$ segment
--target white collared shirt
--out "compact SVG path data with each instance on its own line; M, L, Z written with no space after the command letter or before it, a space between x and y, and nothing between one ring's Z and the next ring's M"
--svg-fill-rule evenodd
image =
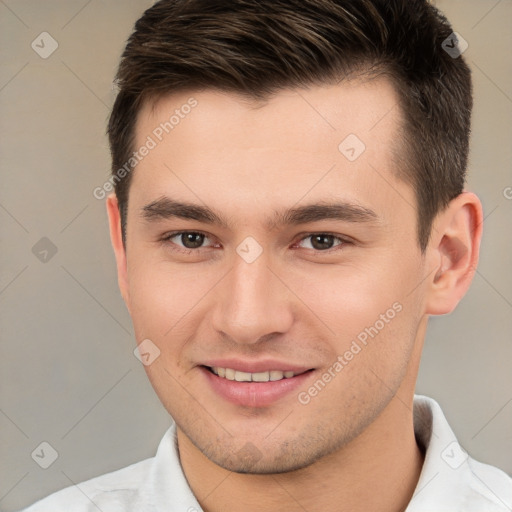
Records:
M414 425L417 442L425 448L425 460L415 492L406 512L512 512L512 479L500 469L473 460L459 445L438 404L430 398L416 395L414 399ZM27 508L24 512L91 512L100 510L104 512L198 512L202 511L186 480L179 459L176 437L176 426L172 425L165 434L159 445L156 456L124 468L59 491Z

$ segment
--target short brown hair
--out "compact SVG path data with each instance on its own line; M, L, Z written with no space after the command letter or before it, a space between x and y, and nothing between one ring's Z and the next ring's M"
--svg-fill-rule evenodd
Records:
M133 152L134 132L138 113L145 101L182 90L217 89L262 99L281 89L337 82L357 74L370 75L385 73L393 82L399 95L404 116L401 163L398 176L414 188L417 199L419 245L423 251L429 241L433 217L463 190L468 156L472 94L470 70L461 56L455 57L444 50L442 43L451 37L450 47L454 46L452 28L444 16L426 0L161 0L147 10L137 22L124 51L116 78L119 90L108 124L113 176L129 161ZM125 172L122 179L115 179L115 190L119 203L124 241L126 237L126 218L131 172Z

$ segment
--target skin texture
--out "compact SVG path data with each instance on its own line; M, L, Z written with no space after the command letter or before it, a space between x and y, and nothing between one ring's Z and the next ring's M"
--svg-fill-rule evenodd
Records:
M412 497L424 457L415 442L412 419L413 394L428 315L450 313L467 290L477 263L482 214L477 197L465 191L436 217L428 249L422 255L417 240L414 190L395 177L393 154L400 137L401 115L394 89L384 78L368 82L343 82L335 86L316 86L306 90L281 91L267 101L257 103L232 94L215 91L193 91L167 96L143 109L138 118L135 147L140 147L159 124L193 96L198 103L135 168L129 199L126 249L122 243L117 201L112 195L107 202L121 292L132 317L138 344L148 338L160 349L160 356L145 369L158 396L177 424L181 462L191 487L205 511L234 510L243 502L245 511L302 510L314 511L403 510ZM239 406L225 400L211 388L200 365L214 358L229 357L252 361L273 358L313 370L298 391L307 391L350 347L359 334L377 322L395 303L401 310L304 406L294 392L265 407ZM337 200L373 211L374 216L364 221L325 219L293 225L279 223L273 212ZM143 207L163 197L208 207L225 221L225 225L181 218L143 215ZM367 147L355 161L349 161L337 147L350 134L355 134ZM262 249L260 257L248 264L237 252L237 246L250 235ZM186 249L180 236L168 237L179 230L206 234L201 249ZM334 234L332 249L316 250L308 234Z

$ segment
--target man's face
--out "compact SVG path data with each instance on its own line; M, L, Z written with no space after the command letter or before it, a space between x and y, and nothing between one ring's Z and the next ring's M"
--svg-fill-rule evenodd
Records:
M411 356L424 313L425 262L417 242L415 199L413 189L395 178L393 154L400 134L400 112L393 87L383 79L365 83L351 82L299 91L283 91L261 104L231 94L207 91L169 96L142 110L137 123L135 149L148 143L148 135L156 144L136 167L130 190L127 223L127 269L124 293L133 321L138 344L148 338L161 353L146 369L154 389L184 435L212 461L233 471L278 472L301 468L345 445L371 424L390 402L411 365ZM175 114L169 134L157 128Z

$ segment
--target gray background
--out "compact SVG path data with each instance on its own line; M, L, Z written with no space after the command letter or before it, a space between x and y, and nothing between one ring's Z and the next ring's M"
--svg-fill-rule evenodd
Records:
M104 201L95 200L91 192L108 178L109 156L104 129L114 94L111 83L122 47L136 18L152 3L147 0L0 0L2 63L0 82L1 163L0 218L1 253L0 286L1 357L0 362L0 437L1 443L0 508L7 512L18 509L55 490L151 456L170 421L151 388L140 364L132 352L135 345L129 318L117 288L114 260L108 236ZM486 218L481 262L471 290L453 315L431 320L417 390L439 400L462 445L475 457L512 473L512 276L510 270L512 242L512 198L511 149L512 119L511 0L445 0L436 2L470 46L465 55L472 68L475 86L475 108L469 187L482 197ZM45 470L35 463L30 454L45 440L60 454L55 463ZM42 31L50 33L60 46L44 60L30 46ZM54 255L42 237L47 237L58 250ZM37 258L47 248L46 262Z

